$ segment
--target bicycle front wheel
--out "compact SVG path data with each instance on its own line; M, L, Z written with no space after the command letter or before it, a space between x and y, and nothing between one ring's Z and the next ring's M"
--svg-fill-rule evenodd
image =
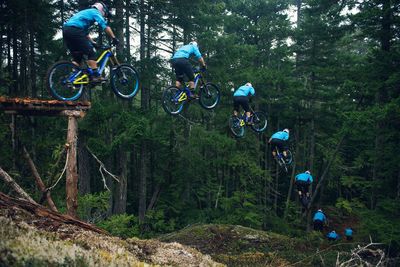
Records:
M184 107L187 97L184 91L181 90L174 86L170 86L164 90L162 97L162 104L163 108L168 114L175 115L181 113Z
M242 122L243 122L240 118L236 116L232 116L229 120L229 127L232 133L235 137L243 137L244 135L245 130L244 127L244 123L242 126Z
M267 117L266 113L260 111L256 111L256 113L255 111L252 118L253 122L253 123L251 126L252 130L253 130L256 132L260 132L264 131L267 127Z
M122 64L112 71L111 76L111 85L114 92L118 97L125 99L129 99L134 97L138 93L139 89L139 76L136 70L131 66L127 64Z
M201 106L206 109L212 109L216 107L220 100L220 91L218 87L214 84L210 83L206 83L200 88L199 101Z
M82 94L84 86L84 82L82 79L82 83L73 85L74 81L80 78L84 75L81 69L72 63L68 61L59 61L51 66L48 70L46 76L46 84L49 91L52 96L57 99L63 101L73 101L78 99Z

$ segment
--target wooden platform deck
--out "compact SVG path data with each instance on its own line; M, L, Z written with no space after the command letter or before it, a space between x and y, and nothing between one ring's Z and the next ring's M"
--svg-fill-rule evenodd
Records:
M69 101L47 100L36 99L26 98L8 98L0 96L0 111L3 111L8 114L12 114L30 116L68 116L83 117L87 111L91 108L91 103L88 101Z

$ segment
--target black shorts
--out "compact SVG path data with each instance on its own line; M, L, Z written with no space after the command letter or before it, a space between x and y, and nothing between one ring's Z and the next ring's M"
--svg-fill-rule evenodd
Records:
M240 110L240 106L247 112L251 111L250 110L249 105L249 101L248 97L244 96L234 96L233 99L233 106L235 111L239 111Z
M303 181L296 181L295 183L298 191L300 191L304 193L308 193L310 183Z
M177 80L181 82L184 82L184 75L186 75L189 81L194 81L194 74L192 66L187 58L175 58L177 59L172 59L171 63L173 68L175 69L176 79Z
M287 142L283 140L279 139L277 139L273 138L270 143L270 147L271 151L274 151L276 147L277 148L278 148L280 152L282 152L288 149L287 146Z
M314 230L318 231L322 231L323 229L323 221L319 220L315 220L313 223L314 227Z
M72 55L73 59L79 63L82 61L84 55L86 55L89 60L96 60L96 55L95 50L93 46L87 38L86 32L82 29L76 27L64 26L63 29L63 39L67 47L70 51Z

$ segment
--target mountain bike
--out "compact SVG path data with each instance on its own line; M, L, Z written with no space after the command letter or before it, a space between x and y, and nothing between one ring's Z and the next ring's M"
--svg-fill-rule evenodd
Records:
M255 111L250 107L251 114L250 116L250 120L251 124L249 125L253 131L259 133L263 131L267 128L267 116L265 112L259 111ZM235 137L243 137L245 132L245 126L247 125L245 121L246 120L246 116L244 110L243 113L239 116L232 115L229 120L229 127L232 133Z
M48 70L46 76L46 80L47 86L52 96L58 100L67 101L73 101L80 98L85 88L92 87L98 84L91 81L93 71L89 67L81 68L69 61L60 61L53 64ZM138 93L139 87L139 79L138 72L131 66L127 64L120 64L115 55L115 48L108 45L101 48L103 50L97 61L99 74L102 75L105 70L108 62L110 66L110 81L112 89L117 96L124 99L129 99L134 97Z
M169 114L173 115L177 115L182 112L185 106L189 103L191 99L189 97L191 93L189 87L189 83L184 83L183 88L179 88L175 86L171 86L167 88L163 91L162 100L162 105L164 110ZM195 91L199 86L199 102L201 106L205 109L210 110L216 107L220 100L220 90L214 83L206 82L201 71L198 69L194 69L194 75Z
M275 147L276 156L274 158L279 166L284 168L287 173L288 171L288 167L292 164L293 160L293 156L291 151L288 148L286 151L286 157L279 151L278 147Z

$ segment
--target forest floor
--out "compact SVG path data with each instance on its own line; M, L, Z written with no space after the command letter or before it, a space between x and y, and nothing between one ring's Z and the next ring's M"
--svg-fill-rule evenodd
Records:
M348 253L355 244L344 241L340 242L328 242L321 233L313 232L301 238L295 238L282 235L271 232L257 230L237 225L194 225L181 230L181 231L165 235L159 238L163 242L176 242L196 248L203 253L211 256L215 261L223 263L229 266L335 266L337 255L340 251L342 259L348 258Z
M142 240L134 238L124 239L111 236L105 232L88 229L85 225L67 220L60 220L55 217L56 213L48 213L41 206L36 207L32 205L21 205L27 201L15 200L8 198L4 201L0 197L0 266L123 266L224 266L211 259L209 255L204 255L195 249L175 242L166 243L155 240Z
M122 239L110 235L97 227L76 220L72 220L67 216L52 212L41 206L33 205L26 201L11 198L0 193L0 266L225 266L334 266L339 252L341 259L345 259L350 251L357 244L344 241L334 242L328 242L321 233L313 232L301 238L296 238L265 231L261 231L237 225L223 225L219 224L201 225L193 225L176 232L164 235L156 239L142 240L135 238Z

